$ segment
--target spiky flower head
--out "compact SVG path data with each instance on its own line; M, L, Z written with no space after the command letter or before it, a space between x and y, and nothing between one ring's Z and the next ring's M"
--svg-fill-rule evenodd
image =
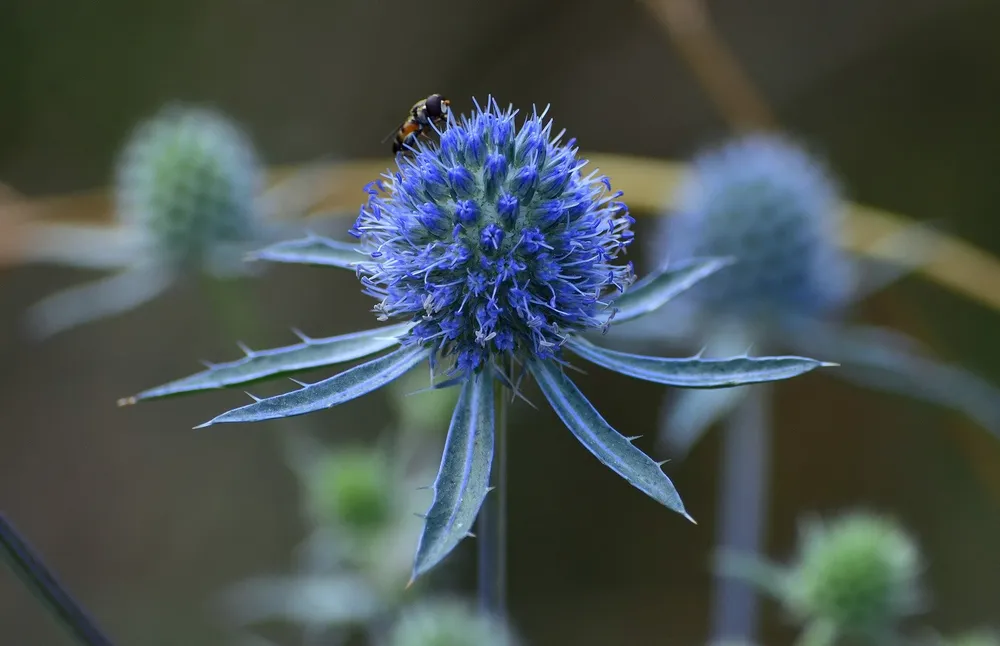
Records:
M798 559L789 572L786 603L797 616L804 620L824 622L835 628L838 633L860 636L884 636L900 620L919 611L921 603L920 575L921 561L918 548L908 534L894 522L881 516L859 512L850 514L826 524L816 522L806 527Z
M661 229L649 238L651 256L672 261L697 256L736 256L738 264L703 281L690 292L699 305L715 313L756 321L773 316L819 317L837 311L845 304L851 290L851 265L837 245L841 203L838 187L826 168L804 149L780 135L753 134L730 141L720 147L704 151L694 158L691 171L676 194L675 215L664 219Z
M392 630L387 646L513 646L515 641L507 626L489 616L478 613L472 608L463 602L448 599L439 599L431 601L425 601L406 610Z
M227 273L235 270L234 266L219 266L224 260L218 252L225 245L245 243L254 239L258 224L258 210L255 205L263 180L261 167L253 146L245 133L223 115L208 109L171 104L136 128L119 159L116 187L117 211L123 219L138 226L145 234L152 253L171 270L206 270Z
M368 186L369 199L351 232L371 250L372 262L360 267L367 293L381 300L374 308L382 320L399 317L417 322L402 344L434 345L441 357L453 357L457 373L469 374L505 356L544 359L554 357L569 333L607 324L613 313L603 298L630 285L634 278L631 264L613 264L632 241L631 217L607 178L593 172L584 176L573 138L561 144L562 133L552 136L552 122L534 111L518 129L512 107L502 111L494 100L457 124L453 119L441 133L439 146L420 143L399 161L399 170Z
M375 308L379 319L402 318L399 323L333 337L311 338L299 332L300 343L264 351L244 350L247 356L121 400L123 405L157 397L233 385L364 358L401 346L317 383L296 382L300 388L233 409L200 426L291 417L330 408L386 386L427 361L432 366L432 391L457 385L458 394L414 561L413 580L432 569L470 533L489 487L498 421L496 392L503 387L517 395L521 378L530 374L563 423L590 453L640 490L667 507L688 516L676 489L658 464L608 424L564 371L566 353L638 379L679 387L718 388L790 378L828 364L804 357L665 358L613 352L588 341L581 332L646 316L701 279L726 266L730 259L708 258L662 267L633 286L632 265L614 263L632 241L631 218L607 179L594 172L584 176L573 140L562 144L543 114L532 113L518 129L513 108L501 110L493 100L468 117L450 118L440 134L397 156L397 169L367 187L369 198L351 231L360 245L314 236L273 244L254 253L257 258L279 262L319 264L357 271L367 293L380 299ZM453 378L433 381L434 363L446 358Z
M328 453L323 459L316 472L318 477L313 489L319 511L325 520L354 534L366 535L384 528L393 520L396 498L394 488L396 484L392 466L382 452L346 447Z

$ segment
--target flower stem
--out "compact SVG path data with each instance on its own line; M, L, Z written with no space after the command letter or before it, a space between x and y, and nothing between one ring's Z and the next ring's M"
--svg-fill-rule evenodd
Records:
M11 523L0 512L0 553L25 584L68 629L79 642L85 646L111 646L112 642L97 626L93 620L64 588L45 565L41 558L21 536Z
M722 481L719 500L716 542L717 549L752 557L760 551L767 516L771 441L770 406L770 387L765 384L751 386L744 399L728 418L723 445ZM735 640L741 643L755 643L758 621L758 595L750 582L730 577L719 577L716 581L712 612L712 644Z
M492 491L486 498L479 516L477 532L478 560L478 600L481 611L488 613L500 620L506 620L506 566L507 442L508 393L498 379L496 383L494 398L495 414L495 445L491 476Z

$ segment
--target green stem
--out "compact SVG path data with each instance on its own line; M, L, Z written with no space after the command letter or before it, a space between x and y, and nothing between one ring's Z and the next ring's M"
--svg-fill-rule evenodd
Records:
M202 280L201 287L212 308L217 323L221 332L237 340L249 331L260 332L262 327L260 320L256 315L253 298L248 285L246 279L234 279L222 280L206 276Z
M488 613L501 620L506 620L507 571L506 567L507 545L506 509L507 503L507 426L509 394L498 379L495 388L495 440L494 457L491 472L491 485L493 489L486 499L479 515L477 533L478 557L478 600L481 611Z

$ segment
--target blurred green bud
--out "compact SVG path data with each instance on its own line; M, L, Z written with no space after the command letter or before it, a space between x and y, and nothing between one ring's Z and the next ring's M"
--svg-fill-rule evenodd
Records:
M119 159L116 187L117 210L123 219L139 226L157 260L174 270L203 270L220 274L238 272L237 263L243 264L242 253L226 253L225 246L252 242L258 232L257 198L263 185L263 172L251 142L242 131L222 115L206 109L170 105L136 128Z
M430 390L425 390L430 385L426 368L418 367L410 371L402 378L393 383L392 395L399 417L399 426L405 430L430 430L447 429L458 399L459 389L455 387Z
M378 531L393 521L396 478L387 459L380 451L350 448L332 451L322 459L317 472L318 476L314 485L314 494L319 513L324 520L336 526L352 532L366 534Z
M826 524L815 522L806 527L798 560L787 573L785 604L804 622L818 622L830 626L838 634L865 637L881 637L891 632L899 620L920 611L921 593L919 587L921 561L918 547L899 526L887 518L863 513L854 513Z
M491 617L477 613L474 609L459 601L447 600L422 601L405 610L393 629L387 646L513 646L515 641L508 628Z

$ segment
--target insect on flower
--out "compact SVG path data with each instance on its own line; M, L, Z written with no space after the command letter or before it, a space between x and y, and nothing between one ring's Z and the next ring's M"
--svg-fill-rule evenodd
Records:
M394 136L393 149L393 155L413 146L426 128L447 121L450 105L450 101L439 94L432 94L425 99L420 100L412 106L407 117L394 132L383 138L382 143Z
M391 348L389 352L322 381L224 413L204 425L277 419L326 409L381 388L425 361L446 378L433 386L460 388L414 565L414 579L443 559L469 532L489 489L495 432L494 386L517 395L524 376L532 376L559 417L585 448L631 484L665 506L687 516L679 495L658 464L612 428L563 371L569 353L634 378L686 388L718 388L789 378L828 364L802 357L664 358L609 351L583 338L581 334L647 315L699 280L729 265L731 258L703 258L665 267L635 283L631 264L618 261L633 240L631 216L609 179L595 170L586 174L574 140L552 133L552 122L534 110L518 128L513 107L502 110L493 99L458 121L450 112L437 142L417 140L413 155L396 156L396 168L366 187L369 197L350 233L360 242L353 244L313 236L265 247L255 257L276 262L322 264L356 271L366 292L377 300L374 310L379 320L399 322L353 334L317 339L302 335L300 344L258 352L129 398L121 403L239 384L281 374L360 359Z

